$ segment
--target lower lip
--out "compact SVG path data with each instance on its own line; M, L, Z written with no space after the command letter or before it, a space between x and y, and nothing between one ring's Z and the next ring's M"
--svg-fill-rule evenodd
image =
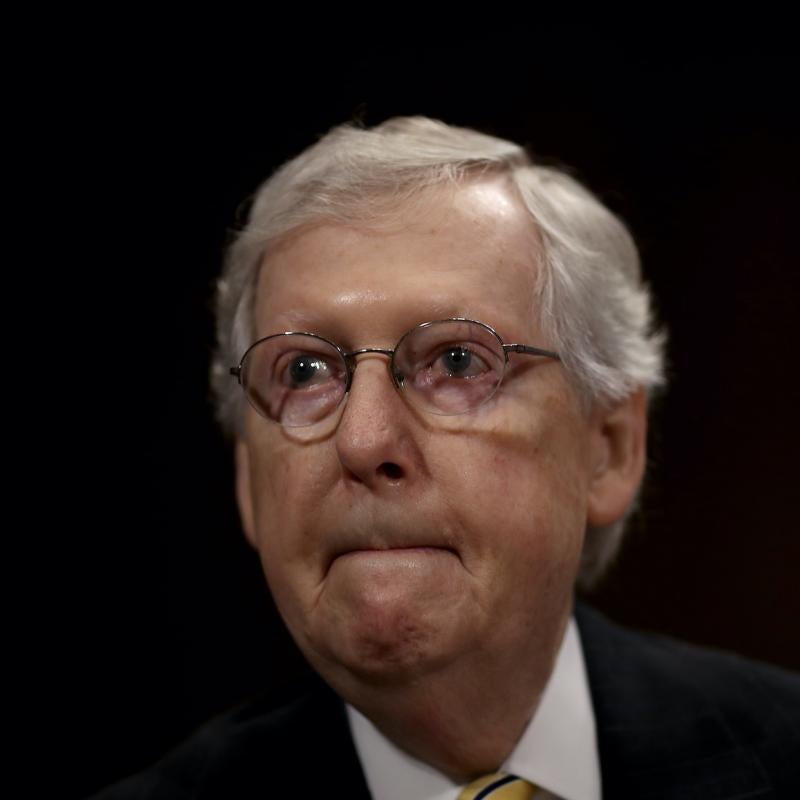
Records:
M416 547L388 548L372 549L359 549L345 552L338 555L334 560L349 558L368 557L373 559L379 558L419 556L424 557L436 556L444 554L450 556L456 555L453 550L447 548L428 546L418 546Z
M452 551L446 548L427 546L419 546L417 547L387 548L367 549L360 549L346 552L341 554L341 556L364 554L368 554L372 555L377 554L408 553L421 553L425 554L446 553L452 553Z

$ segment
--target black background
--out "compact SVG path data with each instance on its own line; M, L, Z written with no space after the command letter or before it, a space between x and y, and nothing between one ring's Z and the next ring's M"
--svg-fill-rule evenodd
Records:
M239 205L273 169L338 123L356 117L371 125L398 114L424 114L528 144L541 159L567 167L631 225L669 337L670 390L653 417L645 511L635 519L622 558L593 602L619 621L800 669L797 499L798 407L798 177L797 62L765 44L714 58L672 50L625 52L588 37L580 44L555 39L524 48L440 46L327 51L299 61L266 54L238 74L165 57L154 67L146 47L124 64L91 58L66 75L53 75L46 95L27 100L40 114L33 148L61 170L33 180L35 233L24 244L38 315L24 315L22 360L37 381L37 419L21 471L30 493L23 522L41 558L62 580L41 580L34 594L47 623L34 634L46 652L38 675L42 694L67 702L38 730L36 746L51 754L63 797L78 797L151 762L205 719L266 686L281 688L303 667L275 616L257 561L241 537L233 499L231 457L211 419L206 375L213 334L210 300L226 237Z

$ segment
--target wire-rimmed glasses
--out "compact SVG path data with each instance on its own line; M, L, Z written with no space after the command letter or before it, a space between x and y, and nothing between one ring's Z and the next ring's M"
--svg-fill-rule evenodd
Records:
M495 393L503 380L509 362L508 353L516 353L560 360L556 352L521 344L506 344L490 325L463 317L421 323L404 334L393 349L364 348L348 352L322 336L306 332L281 332L259 339L246 350L238 366L230 368L230 373L236 376L250 403L259 414L288 428L306 427L325 419L337 409L349 392L359 354L376 353L388 356L390 375L396 389L418 408L438 415L456 415L471 411L487 402Z

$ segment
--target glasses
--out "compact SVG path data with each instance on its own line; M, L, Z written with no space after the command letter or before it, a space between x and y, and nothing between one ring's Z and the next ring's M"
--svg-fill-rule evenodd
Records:
M323 420L335 411L349 392L359 354L375 353L389 356L389 373L396 389L418 408L438 415L455 415L470 412L488 401L495 394L503 379L509 362L508 353L515 353L560 360L558 353L522 344L505 344L495 330L483 323L461 318L453 318L420 324L404 334L393 349L365 348L349 352L321 336L304 332L277 333L258 340L247 349L238 366L229 368L244 390L249 402L259 414L288 428L306 427Z

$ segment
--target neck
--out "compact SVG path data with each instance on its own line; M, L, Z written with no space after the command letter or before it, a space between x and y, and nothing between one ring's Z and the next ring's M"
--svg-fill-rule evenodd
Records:
M494 654L478 653L457 662L442 670L399 685L377 686L354 681L330 681L333 688L347 701L368 718L385 736L410 755L432 766L458 783L465 783L481 775L497 770L511 753L537 709L543 692L553 670L568 617L547 642L539 641L524 658L505 659Z

